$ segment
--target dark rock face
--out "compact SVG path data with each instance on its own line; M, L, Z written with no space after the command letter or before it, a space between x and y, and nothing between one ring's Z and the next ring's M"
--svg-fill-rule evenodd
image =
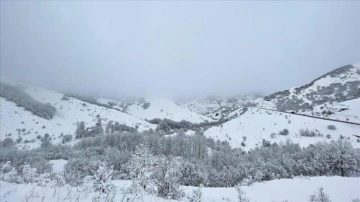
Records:
M265 97L264 96L264 100L274 102L278 110L283 111L291 110L294 111L301 111L312 110L314 106L324 104L324 103L341 102L353 99L360 98L360 79L353 79L356 78L360 78L360 69L355 67L351 65L347 65L334 70L322 76L303 86L294 89L292 96L290 91L288 90L277 92ZM316 85L319 81L328 77L333 78L337 80L337 81L341 80L341 83L331 83L328 85ZM310 88L314 89L313 86L316 86L316 90L310 90Z

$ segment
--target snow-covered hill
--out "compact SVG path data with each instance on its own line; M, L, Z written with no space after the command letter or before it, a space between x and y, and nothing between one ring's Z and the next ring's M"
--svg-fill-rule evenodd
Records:
M360 144L353 135L359 134L360 129L360 125L355 125L324 120L301 116L294 114L289 114L256 108L249 108L244 114L219 126L213 127L205 131L205 135L211 138L229 141L232 146L236 147L240 147L246 150L253 148L261 144L263 139L272 142L284 142L289 139L303 146L315 143L318 141L329 141L332 139L338 139L341 135L353 141L355 147L360 147ZM301 136L299 131L303 128L321 134L321 136L309 137ZM279 132L285 129L289 131L289 135L280 135ZM331 128L330 125L335 126L335 129Z
M271 142L282 142L289 138L305 146L320 140L328 141L343 136L352 140L357 141L353 135L359 135L360 125L350 124L318 119L316 117L337 120L360 123L360 65L348 65L332 71L304 86L272 94L264 98L257 98L253 96L238 96L230 98L213 98L183 102L177 104L171 100L159 98L149 98L133 101L118 101L106 98L90 99L74 96L64 98L64 94L42 88L26 87L23 91L40 103L48 103L57 109L55 115L52 119L45 119L37 116L12 102L1 97L0 114L1 128L0 135L1 139L11 136L14 140L21 138L20 147L27 148L38 146L40 142L40 137L49 134L55 144L61 142L63 135L74 134L78 123L83 121L87 127L94 126L100 117L104 127L109 121L118 122L125 125L136 128L140 131L156 128L158 126L145 121L153 119L168 119L179 122L183 120L195 123L223 121L228 121L220 125L216 124L204 132L206 136L229 141L232 146L241 147L248 150L257 146L264 139ZM301 129L313 131L322 135L315 137L306 137L298 135ZM279 135L285 128L289 131L289 135ZM305 117L300 115L306 115L315 117ZM356 142L356 146L360 145Z
M254 105L248 108L244 114L244 107L235 110L228 114L226 118L234 118L219 126L213 127L205 131L205 135L217 139L229 141L232 146L244 148L246 150L253 148L262 143L263 139L272 142L284 142L288 139L299 143L304 146L320 141L329 141L343 136L353 141L356 147L360 147L358 139L352 135L360 135L360 65L349 65L337 69L320 77L312 82L301 87L275 93L264 98L258 98L251 101ZM312 131L318 134L313 137L307 137L299 135L302 129ZM280 135L279 132L285 129L290 133L287 135ZM355 124L335 122L336 120L359 123ZM302 115L313 116L308 117Z
M28 148L35 147L40 144L40 140L39 136L43 137L45 134L49 134L52 139L53 143L59 143L62 139L62 135L74 134L78 123L84 121L86 126L89 127L94 126L99 117L102 121L104 126L108 121L112 121L132 127L138 127L139 132L140 131L151 129L155 129L156 125L151 124L141 119L117 110L92 104L73 98L69 97L68 100L62 100L64 94L40 88L31 87L27 87L24 91L36 100L42 103L49 103L56 108L56 114L52 119L48 120L34 115L30 112L21 107L19 107L13 102L8 101L0 96L0 117L1 127L0 134L1 140L9 136L14 139L22 138L22 142L19 147Z
M140 102L136 102L128 103L125 108L126 112L136 117L143 119L149 120L157 118L164 119L164 118L169 119L175 121L180 121L185 120L194 123L208 122L213 121L211 118L201 115L186 109L182 108L176 104L172 101L167 99L157 98L147 98Z
M360 98L360 64L350 65L341 67L322 76L303 86L293 88L275 93L265 97L264 100L273 103L278 111L295 111L299 112L312 111L314 107L318 105L343 102L349 100Z
M218 120L228 118L231 113L236 110L250 105L255 105L254 100L259 96L249 95L243 95L245 96L222 97L211 97L203 99L194 100L186 102L180 102L178 103L181 107L194 112L200 114L207 116L214 120Z

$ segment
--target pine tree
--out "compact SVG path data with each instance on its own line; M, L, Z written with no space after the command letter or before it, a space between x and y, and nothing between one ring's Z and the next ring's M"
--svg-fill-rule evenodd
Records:
M76 130L76 139L78 139L83 137L85 132L85 124L82 120L78 125L77 129Z

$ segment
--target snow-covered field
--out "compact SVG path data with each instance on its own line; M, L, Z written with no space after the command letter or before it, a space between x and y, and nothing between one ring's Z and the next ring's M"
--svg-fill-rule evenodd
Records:
M303 177L298 178L276 180L259 183L255 183L249 186L241 186L242 190L246 192L246 197L252 202L271 202L275 201L280 202L284 201L295 202L304 202L308 201L311 194L316 194L319 187L323 187L325 192L329 197L332 202L351 202L355 199L360 199L359 187L360 183L360 178L350 177L313 177L309 178ZM32 184L11 184L6 182L0 181L0 201L14 202L21 201L37 202L38 201L50 202L57 201L91 201L100 194L96 192L87 192L86 189L77 188L72 188L68 186L60 187L42 187ZM209 202L219 202L224 201L233 202L237 202L237 193L235 189L231 187L227 188L208 188L202 188L202 201ZM130 196L132 202L132 196L121 190L129 186L132 182L128 181L113 181L117 190L114 201L127 201L126 198ZM172 201L145 194L143 198L139 197L134 201L145 201L149 202L166 201ZM189 201L186 196L190 196L194 190L199 188L194 187L182 187L186 195L179 201Z

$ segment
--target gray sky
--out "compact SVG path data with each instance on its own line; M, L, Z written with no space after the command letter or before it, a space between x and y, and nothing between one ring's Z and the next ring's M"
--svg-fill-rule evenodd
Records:
M184 1L125 2L111 1L107 2L93 1L38 1L1 1L1 79L17 81L50 88L109 96L132 95L155 95L168 97L245 94L254 92L259 93L270 93L297 85L301 85L333 69L343 65L360 62L360 2L331 2L327 1L315 2L274 2L200 1L196 2Z

